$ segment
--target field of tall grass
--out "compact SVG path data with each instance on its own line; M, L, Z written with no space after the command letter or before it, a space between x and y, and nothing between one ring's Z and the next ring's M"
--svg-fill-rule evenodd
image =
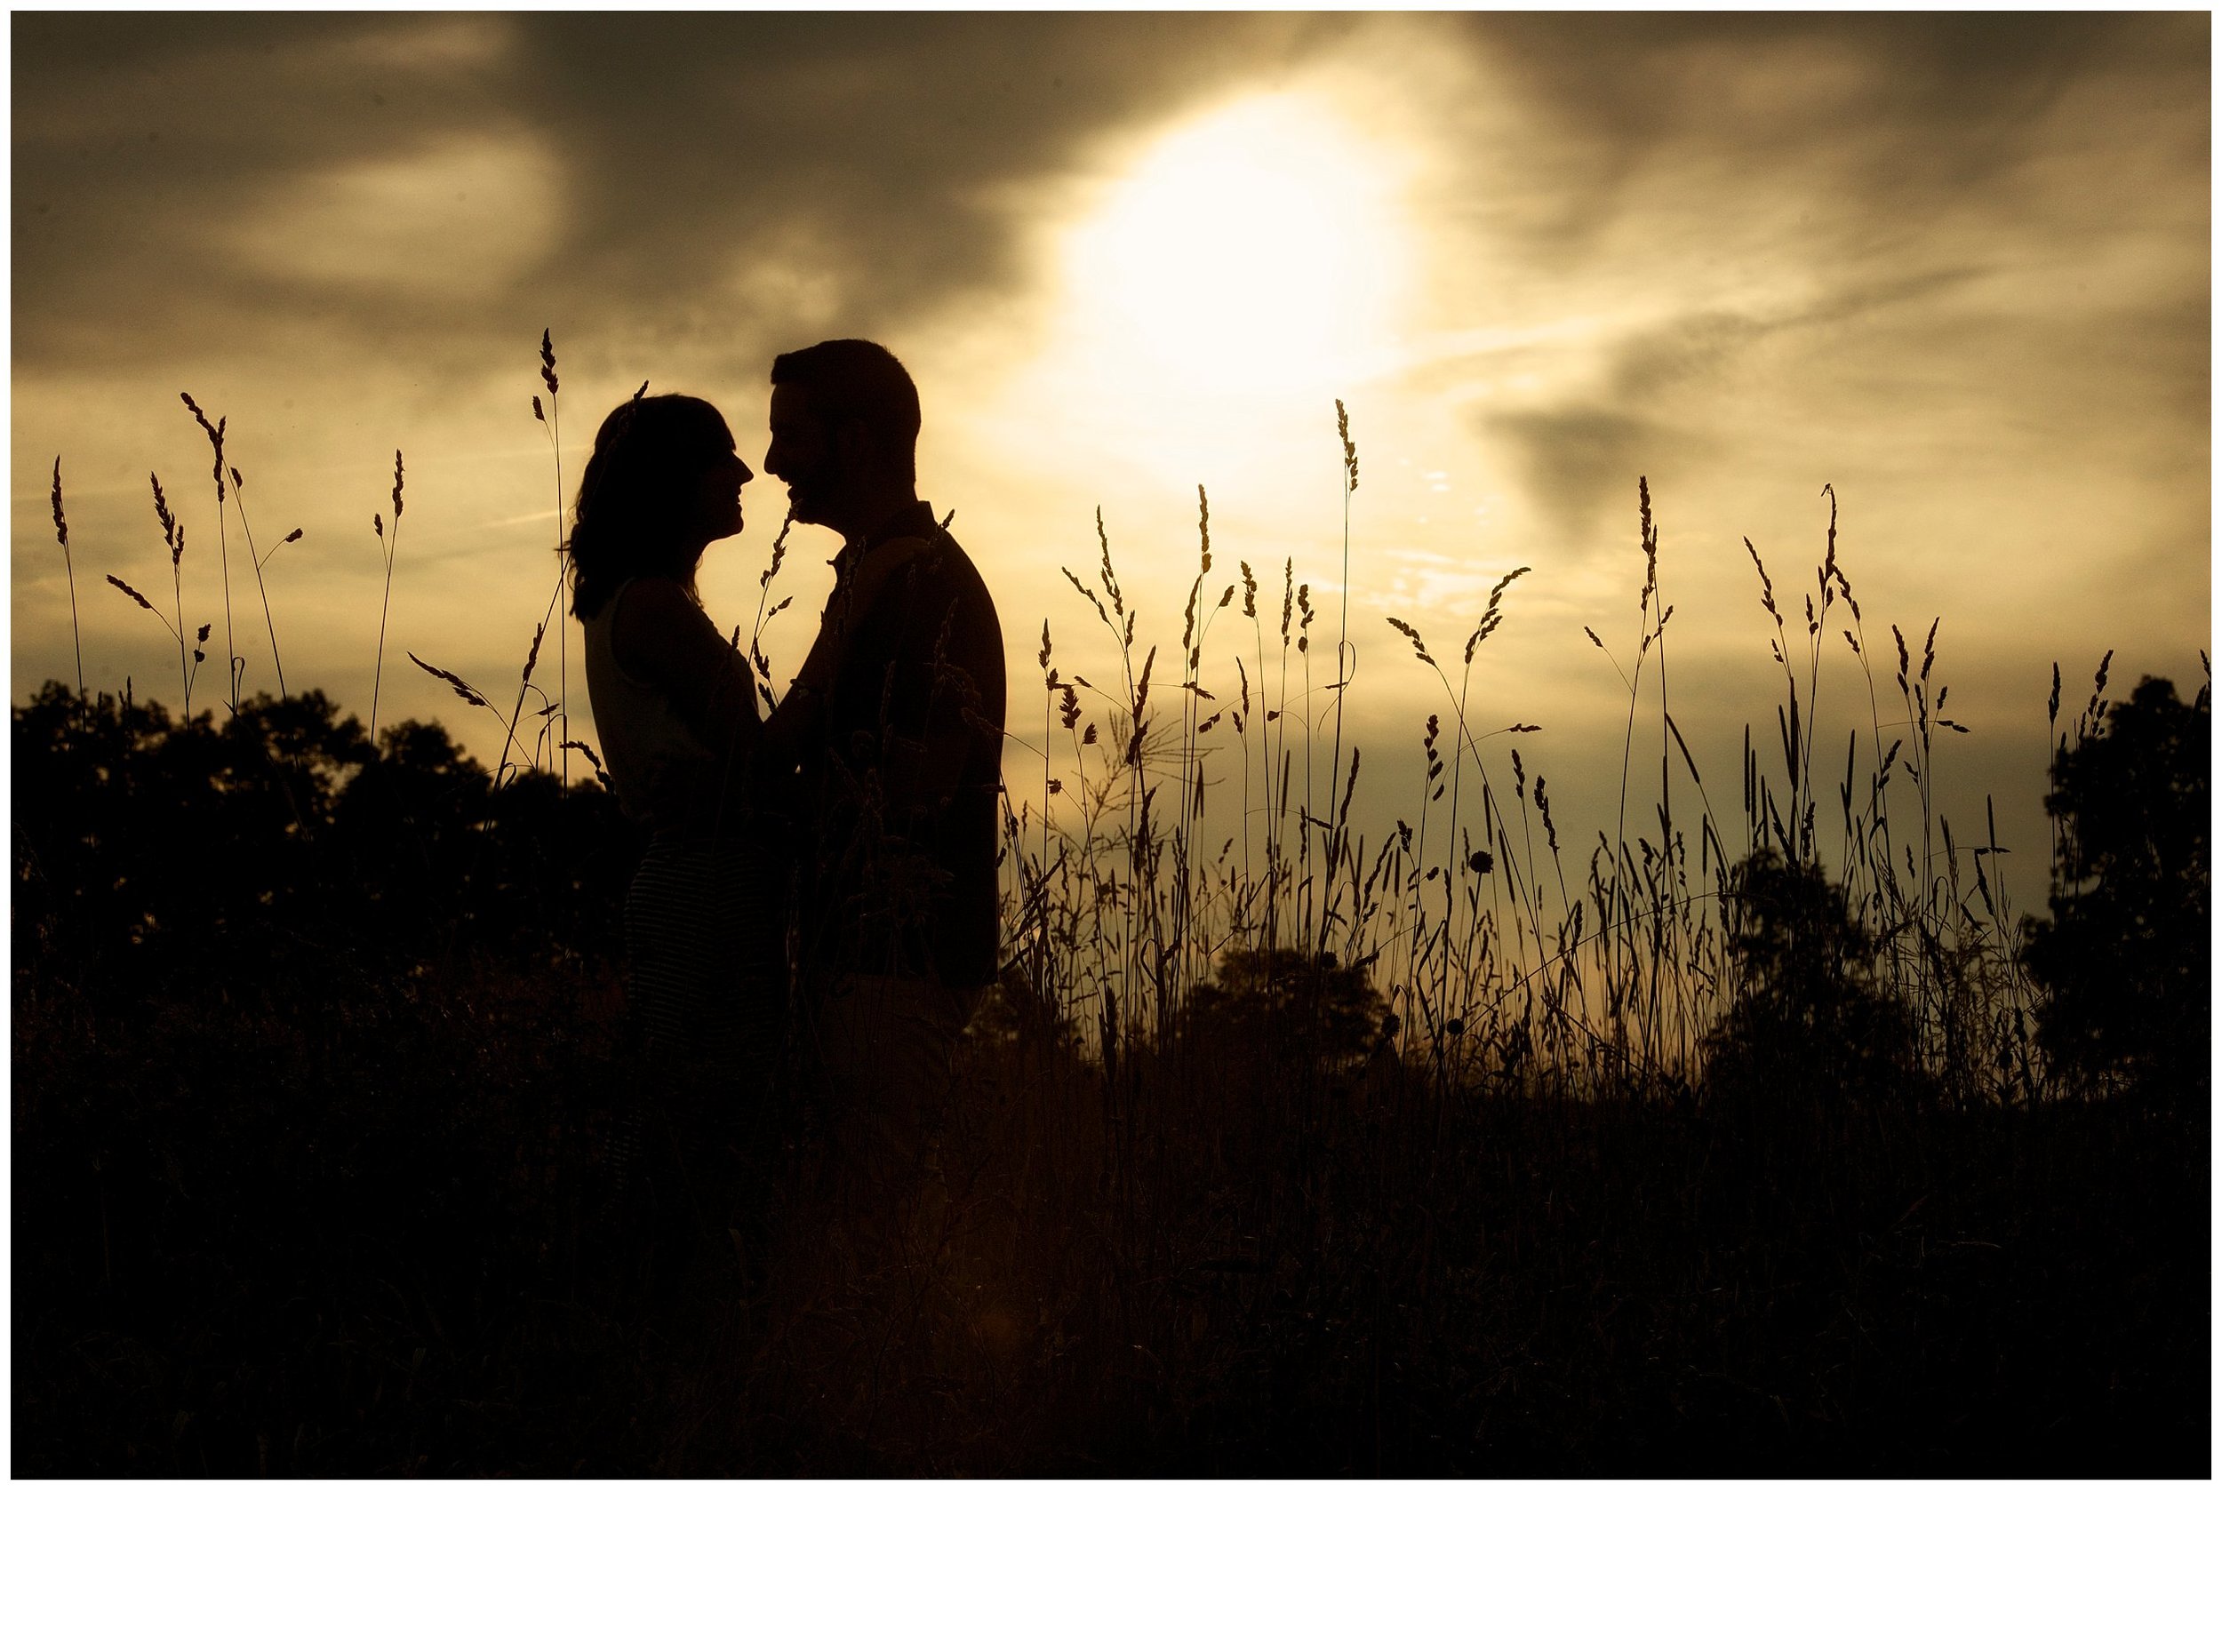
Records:
M209 440L227 666L219 706L192 707L212 634L182 603L186 525L155 481L171 611L110 574L176 641L180 706L56 683L14 714L17 1460L26 1472L2203 1472L2208 1460L2205 689L2106 699L2111 655L2066 728L2054 668L2051 915L2034 925L2008 898L1995 834L1947 818L1934 770L1958 723L1928 633L1865 622L1830 517L1810 582L1780 590L1753 549L1753 614L1782 681L1732 777L1701 774L1667 694L1670 626L1648 483L1637 482L1638 631L1604 650L1629 695L1616 813L1571 823L1517 746L1533 708L1483 709L1475 675L1528 570L1507 571L1460 637L1389 620L1439 692L1413 796L1359 806L1366 755L1346 734L1349 608L1323 613L1309 580L1214 548L1206 493L1179 646L1143 635L1105 531L1006 716L1003 978L966 1039L936 1155L870 1211L828 1195L815 1171L825 1123L790 1073L756 1115L680 1119L651 1143L644 1207L607 1200L611 1124L635 1056L618 978L619 902L637 843L571 728L560 569L512 690L407 654L501 736L491 773L434 724L361 724L312 690L287 692L265 567L293 538L257 545L220 420L184 401ZM247 696L229 578L236 525L280 692ZM1051 639L1072 621L1104 631L1116 674L1073 670ZM780 535L746 647L774 702L764 624L779 608ZM407 475L401 453L376 528L390 598ZM563 495L556 355L544 334L537 395ZM1823 658L1856 660L1865 704L1823 716ZM1346 592L1360 451L1339 404ZM76 603L60 461L52 515Z

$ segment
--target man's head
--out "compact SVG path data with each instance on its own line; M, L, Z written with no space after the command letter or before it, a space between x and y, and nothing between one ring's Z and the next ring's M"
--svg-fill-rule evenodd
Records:
M884 347L864 340L838 339L779 355L771 368L771 439L763 468L787 483L795 520L825 525L848 535L868 533L895 510L915 499L915 449L922 419L915 386L899 362Z

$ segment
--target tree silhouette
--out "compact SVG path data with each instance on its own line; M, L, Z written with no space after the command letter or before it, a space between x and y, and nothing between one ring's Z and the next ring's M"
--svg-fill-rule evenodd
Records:
M1223 1041L1242 1050L1280 1050L1301 1065L1331 1072L1347 1067L1368 1054L1380 1025L1386 1005L1363 967L1337 961L1331 954L1311 954L1290 947L1234 952L1220 959L1213 979L1197 987L1190 1007L1194 1033L1206 1042Z
M1715 1101L1783 1110L1803 1102L1873 1106L1908 1099L1917 1081L1910 1019L1876 979L1877 939L1852 916L1842 891L1812 862L1792 862L1763 847L1731 870L1727 885L1725 946L1737 978L1730 1007L1706 1039L1708 1088Z
M76 992L123 1001L157 987L226 994L460 952L617 956L624 888L641 844L611 795L590 783L564 789L553 776L528 771L500 786L436 723L408 722L381 731L376 746L322 693L250 699L220 726L207 712L181 723L157 703L80 696L52 682L13 712L13 932L19 979L28 968Z
M2026 954L2029 969L2048 994L2038 1010L2040 1032L2057 1071L2073 1081L2103 1090L2133 1087L2167 1107L2203 1106L2210 1085L2208 816L2210 711L2206 688L2186 706L2169 680L2148 677L2107 716L2105 728L2056 753L2046 807L2059 826L2048 920L2032 920Z

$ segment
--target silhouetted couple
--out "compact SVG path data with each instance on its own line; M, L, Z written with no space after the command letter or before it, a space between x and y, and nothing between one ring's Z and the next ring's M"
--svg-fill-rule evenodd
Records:
M772 367L767 471L787 483L792 517L842 534L834 590L801 673L766 715L751 660L702 609L694 578L707 547L742 530L740 489L753 477L716 408L688 395L635 396L605 419L580 484L569 545L591 698L609 778L620 804L652 834L626 905L627 990L643 1057L635 1097L680 1145L745 1137L791 1054L828 1128L838 1172L852 1178L913 1166L927 1148L960 1033L995 975L997 951L996 815L1005 687L1002 640L994 604L975 567L915 491L916 387L893 355L871 342L835 339L778 357Z

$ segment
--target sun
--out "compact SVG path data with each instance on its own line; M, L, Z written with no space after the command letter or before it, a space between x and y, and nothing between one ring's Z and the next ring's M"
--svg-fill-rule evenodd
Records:
M1427 181L1425 154L1381 112L1346 108L1332 92L1306 88L1244 95L1097 152L1035 219L1036 283L1025 307L997 310L967 345L982 362L1006 347L1010 320L1024 315L1033 347L996 374L1001 385L974 418L972 435L1039 475L1136 499L1171 483L1191 500L1200 482L1230 503L1291 496L1310 473L1297 456L1325 451L1331 461L1310 468L1339 488L1334 401L1357 399L1398 375L1417 325L1427 237L1410 202Z
M1064 258L1072 312L1101 360L1147 379L1160 395L1287 395L1347 386L1392 339L1406 266L1396 158L1352 131L1325 104L1292 93L1249 98L1174 131L1149 146L1067 236Z

